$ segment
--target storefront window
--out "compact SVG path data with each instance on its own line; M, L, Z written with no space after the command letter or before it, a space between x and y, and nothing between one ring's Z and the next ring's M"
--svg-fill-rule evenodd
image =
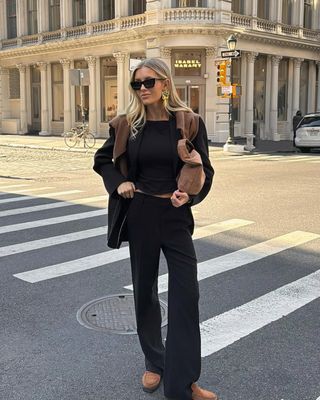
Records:
M115 18L115 0L100 0L99 5L99 9L100 19L101 21L106 20L110 20Z
M108 122L117 115L117 66L116 61L112 58L105 58L101 60L101 88L102 122Z
M14 38L17 37L17 32L16 13L16 0L7 0L6 4L7 8L7 35L8 39Z
M269 19L269 1L263 0L258 0L257 7L257 17L263 19Z
M9 69L9 98L12 99L19 99L20 97L20 74L18 69L16 68L11 68L13 69Z
M265 121L265 92L266 70L266 56L261 55L257 57L255 61L254 70L254 97L253 101L254 113L254 121Z
M201 76L201 51L196 51L191 50L190 52L180 51L174 52L173 56L173 60L174 76Z
M278 120L281 121L286 121L287 119L287 91L288 69L288 60L286 59L282 59L279 64L279 69L278 90Z
M80 87L79 86L75 86L75 121L78 122L82 122L81 103ZM89 86L84 86L82 87L83 99L83 105L84 109L85 121L89 121ZM78 60L74 62L74 68L77 69L87 69L88 67L88 63L84 60Z
M61 26L60 23L60 0L49 0L49 27L50 31L52 31L59 30Z
M64 101L63 78L63 69L61 63L57 64L52 64L52 120L57 121L64 121Z
M305 61L301 63L300 76L300 88L299 107L300 111L301 109L302 115L303 115L307 113L308 97L308 91L309 71L309 61Z
M240 14L245 14L245 7L244 0L232 0L232 12Z
M142 14L146 11L146 0L129 0L129 15L133 15Z
M78 26L86 24L86 1L84 0L73 0L73 24L74 26Z

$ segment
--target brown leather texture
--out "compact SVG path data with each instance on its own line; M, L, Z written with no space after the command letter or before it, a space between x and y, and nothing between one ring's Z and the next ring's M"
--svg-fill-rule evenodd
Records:
M195 150L191 142L187 139L180 139L177 146L178 154L180 158L184 164L181 170L177 180L179 190L187 193L190 195L197 195L201 190L204 184L205 180L205 175L201 158L200 154Z

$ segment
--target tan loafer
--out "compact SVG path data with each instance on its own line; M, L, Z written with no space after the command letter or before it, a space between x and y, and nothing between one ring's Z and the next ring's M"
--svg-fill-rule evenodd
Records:
M218 400L218 396L214 393L210 391L200 388L196 383L194 383L191 385L192 393L192 400Z
M147 392L148 393L152 393L156 390L157 390L160 385L161 379L161 378L160 374L155 373L148 371L146 371L143 375L142 379L143 391Z

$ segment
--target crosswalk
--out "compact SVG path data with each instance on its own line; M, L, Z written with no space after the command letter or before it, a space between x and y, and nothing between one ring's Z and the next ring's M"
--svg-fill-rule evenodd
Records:
M7 195L0 198L0 264L9 257L53 248L59 251L59 245L70 246L84 240L106 236L106 195L88 197L83 190L56 191L51 187L32 188L32 184L8 185L0 183L0 192ZM207 357L239 340L293 312L320 297L320 269L299 279L289 283L237 307L203 321L200 325L202 340L202 357ZM296 230L262 240L240 249L217 257L208 258L198 264L198 279L201 286L201 281L214 280L216 276L236 270L241 272L243 267L250 265L258 270L261 261L273 257L279 257L291 249L297 249L311 242L320 241L319 233ZM49 286L53 279L59 279L79 273L84 273L112 265L120 261L127 265L129 261L129 253L128 246L124 245L119 250L108 250L102 247L100 252L93 254L88 251L87 255L80 257L73 253L73 258L57 263L46 262L47 265L39 267L33 262L29 264L28 256L23 266L19 265L19 272L12 270L12 276L27 285L45 282ZM239 218L219 221L196 228L193 237L194 242L204 239L214 247L215 240L222 235L226 236L250 228L254 228L257 222ZM163 274L158 277L158 291L161 296L168 291L168 274ZM46 237L29 237L27 233L35 233L39 227L47 227ZM122 282L122 289L132 293L133 288L130 282ZM68 232L66 228L77 221L78 231ZM99 226L90 227L89 222L96 218ZM20 201L29 200L31 204L21 208ZM88 212L87 205L97 205L101 206ZM16 233L9 244L6 234ZM47 204L36 204L44 199L48 200ZM24 231L23 240L19 240L19 233ZM54 211L61 214L56 216L50 214ZM70 210L70 214L65 214L66 209ZM79 212L79 206L85 206ZM54 230L59 225L59 232ZM41 194L37 192L50 190ZM52 197L63 197L59 199ZM76 207L77 211L72 210Z
M215 151L211 151L209 155L213 156L214 161L218 161L229 162L238 161L243 162L250 161L273 162L294 164L297 163L305 163L316 164L320 163L320 154L315 153L306 155L292 154L262 154L264 153L243 155L235 154L224 155Z

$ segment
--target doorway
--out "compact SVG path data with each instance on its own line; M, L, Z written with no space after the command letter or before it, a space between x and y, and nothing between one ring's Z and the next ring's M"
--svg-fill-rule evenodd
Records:
M40 70L36 67L32 67L31 70L31 126L28 133L39 133L41 129L41 83Z
M204 90L203 85L178 85L176 86L177 92L182 101L186 103L195 113L202 115L204 114L204 101L203 96Z

